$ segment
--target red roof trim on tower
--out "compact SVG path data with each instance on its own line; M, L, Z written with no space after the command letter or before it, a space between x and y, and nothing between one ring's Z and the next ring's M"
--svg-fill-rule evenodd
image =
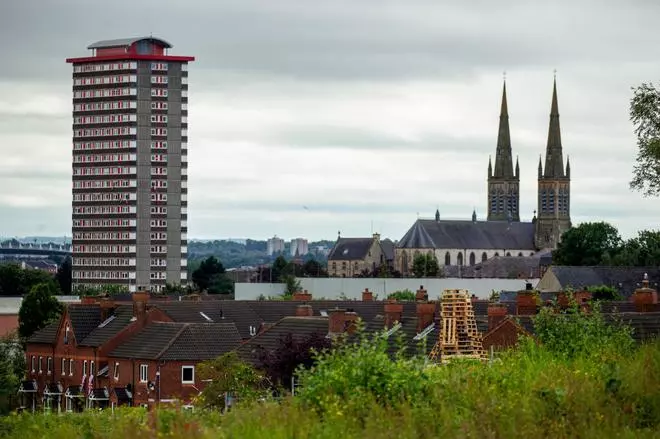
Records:
M186 62L195 61L195 57L187 56L156 55L145 55L131 54L125 53L127 54L122 54L102 56L95 56L75 58L67 58L65 62L70 63L97 62L106 61L133 60L167 61L178 62Z

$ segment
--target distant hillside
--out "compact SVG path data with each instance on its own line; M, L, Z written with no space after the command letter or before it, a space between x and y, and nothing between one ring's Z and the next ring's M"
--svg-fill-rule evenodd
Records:
M233 240L190 240L188 243L188 259L193 262L212 256L217 257L223 264L227 268L237 268L245 266L255 266L263 264L270 264L279 255L277 254L270 256L266 255L267 242L265 241L246 239L244 244ZM329 249L334 245L334 241L322 240L324 241L311 242L308 244L310 253L302 258L307 259L314 259L325 264L327 261L326 253L316 251L319 247ZM290 260L289 243L285 241L285 250L282 255Z

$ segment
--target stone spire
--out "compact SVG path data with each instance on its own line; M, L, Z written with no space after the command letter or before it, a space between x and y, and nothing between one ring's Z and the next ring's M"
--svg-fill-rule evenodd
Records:
M520 170L518 156L516 156L515 174L515 177L518 178L520 177Z
M559 117L557 93L556 78L553 82L553 92L550 117L545 163L544 177L564 177L564 170Z
M566 171L566 177L569 177L570 179L570 160L569 156L567 156Z
M506 82L504 81L501 106L497 145L494 172L493 177L501 177L510 178L514 177L513 170L512 150L509 125L509 121L506 91Z
M491 178L493 173L492 172L492 163L491 158L489 155L488 172L488 178Z

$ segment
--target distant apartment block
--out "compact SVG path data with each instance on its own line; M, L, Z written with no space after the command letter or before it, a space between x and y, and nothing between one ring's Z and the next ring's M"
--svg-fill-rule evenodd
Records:
M171 44L156 37L140 37L96 42L87 47L93 52L87 57L66 59L73 65L73 77L72 260L74 285L126 285L132 292L143 289L158 291L167 283L185 283L187 259L188 64L194 57L168 55Z
M267 252L268 256L272 256L273 254L278 253L284 252L285 248L285 243L283 239L274 236L273 238L268 239L267 244Z
M290 252L291 256L301 256L305 255L309 253L308 242L306 239L301 238L291 239Z

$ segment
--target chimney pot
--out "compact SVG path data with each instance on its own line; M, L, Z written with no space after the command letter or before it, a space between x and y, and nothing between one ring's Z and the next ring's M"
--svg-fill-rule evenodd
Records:
M133 318L139 320L143 319L146 315L147 309L147 304L151 294L147 291L138 291L132 294L133 308Z
M387 302L384 307L385 317L385 324L388 329L392 327L395 322L401 322L403 311L403 304L398 303L394 300Z
M431 324L434 323L435 319L436 303L418 303L416 307L417 321L417 331L418 333L422 331Z
M373 292L372 292L368 290L370 289L366 288L365 289L362 293L362 300L365 301L373 301Z
M339 334L344 332L345 326L345 318L346 310L337 308L328 311L329 315L329 334Z
M658 302L657 291L649 287L648 275L645 272L641 287L635 291L632 297L637 312L647 312L658 311Z
M296 307L296 316L301 317L309 317L313 316L313 309L311 305L305 304L301 304Z

